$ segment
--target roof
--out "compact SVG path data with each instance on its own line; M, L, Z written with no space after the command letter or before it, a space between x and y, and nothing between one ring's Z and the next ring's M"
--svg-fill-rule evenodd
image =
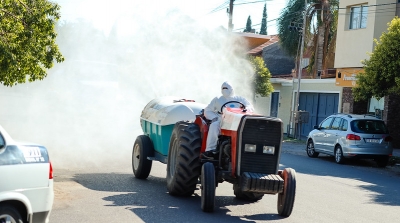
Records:
M251 33L237 32L239 33L234 33L242 37L246 40L247 40L248 45L248 49L249 49L248 53L254 49L259 47L264 44L270 41L270 36L257 34ZM262 53L262 49L261 47L261 51Z
M264 48L271 45L279 42L279 38L278 35L270 35L265 37L269 38L269 41L262 44L248 51L248 55L249 54L254 56L261 55Z

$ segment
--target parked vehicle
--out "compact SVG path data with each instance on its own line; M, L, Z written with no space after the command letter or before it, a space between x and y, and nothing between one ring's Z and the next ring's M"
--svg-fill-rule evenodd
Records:
M278 194L277 205L278 214L285 217L290 216L294 204L296 188L296 171L290 167L279 171L279 165L283 132L283 122L277 118L263 116L247 111L244 105L236 101L231 101L224 104L219 111L222 113L221 134L218 141L218 152L213 160L201 159L200 154L205 151L208 129L210 121L205 118L203 111L206 105L183 99L161 98L150 101L143 110L140 120L144 134L137 137L133 147L132 158L133 172L137 178L144 179L149 176L153 159L167 164L167 187L169 194L177 196L192 196L200 179L201 197L201 207L203 211L210 212L214 211L215 190L219 183L226 181L233 184L233 192L237 198L252 201L260 200L266 194ZM235 103L237 108L231 108L226 105Z
M43 146L35 144L18 143L14 141L4 129L0 125L0 223L39 223L48 222L54 199L53 182L53 172L47 149Z
M347 158L353 158L374 159L379 167L385 167L388 163L389 159L392 154L393 150L391 143L392 139L384 122L376 117L368 115L342 114L335 114L329 116L311 131L308 136L306 149L308 157L318 157L319 153L321 153L334 156L336 163L344 163Z

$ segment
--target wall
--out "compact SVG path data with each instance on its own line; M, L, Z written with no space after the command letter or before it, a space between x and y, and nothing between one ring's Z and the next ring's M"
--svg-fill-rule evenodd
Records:
M338 23L335 59L335 68L354 67L362 67L361 61L369 58L367 53L373 51L373 38L379 39L380 35L387 29L387 23L392 20L395 15L396 9L395 11L396 5L372 6L368 8L367 28L357 29L349 29L350 19L350 6L362 4L371 5L380 4L395 3L397 0L372 0L367 2L358 0L349 0L345 1L340 1Z
M393 137L393 147L396 148L400 148L400 116L398 111L400 111L400 96L398 95L391 95L385 97L383 119L387 125L388 128L391 136Z
M368 112L368 101L360 101L358 102L354 101L354 98L352 94L352 88L350 87L343 87L342 96L342 103L341 110L339 110L343 113L360 114L367 114Z

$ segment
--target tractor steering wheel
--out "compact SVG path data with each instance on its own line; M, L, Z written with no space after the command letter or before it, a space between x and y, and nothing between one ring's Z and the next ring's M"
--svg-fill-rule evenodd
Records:
M242 103L238 101L229 101L225 103L221 106L220 112L222 113L223 106L224 108L227 104L232 103L237 103L241 105L241 108L243 108L243 111L246 111L246 106Z

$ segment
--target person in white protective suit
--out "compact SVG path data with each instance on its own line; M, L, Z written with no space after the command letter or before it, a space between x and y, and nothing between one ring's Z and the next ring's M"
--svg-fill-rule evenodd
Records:
M248 111L253 111L253 107L250 102L243 97L234 95L234 91L232 87L229 82L224 82L221 87L222 96L214 98L204 110L204 114L207 119L212 121L209 128L205 151L202 155L202 157L208 159L212 159L218 152L216 148L217 146L218 137L220 133L221 127L221 106L225 104L226 102L231 101L237 101L243 103ZM240 107L240 103L233 103L235 102L225 105L231 107Z

